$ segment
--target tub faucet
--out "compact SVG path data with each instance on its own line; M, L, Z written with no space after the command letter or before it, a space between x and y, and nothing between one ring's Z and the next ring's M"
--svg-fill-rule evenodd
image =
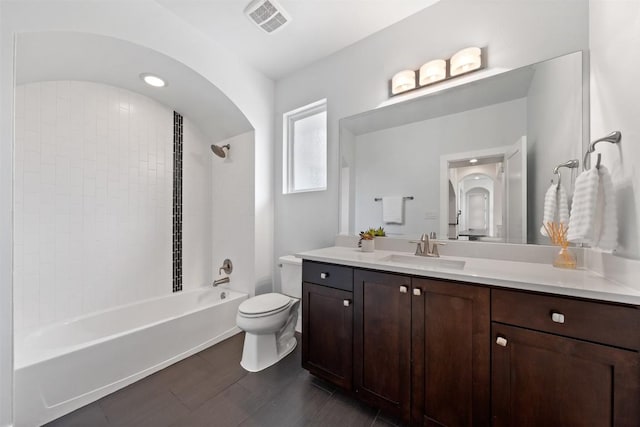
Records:
M230 282L230 278L229 277L225 277L220 279L214 280L213 285L215 287L219 286L220 285L225 283L229 283Z

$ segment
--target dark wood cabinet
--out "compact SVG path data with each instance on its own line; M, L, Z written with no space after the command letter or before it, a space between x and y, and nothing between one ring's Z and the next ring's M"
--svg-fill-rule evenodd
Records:
M638 353L640 349L640 311L636 307L523 292L496 289L492 291L492 413L494 426L586 425L591 426L640 426L640 359Z
M302 366L313 374L337 385L346 390L351 390L352 386L353 344L353 293L347 289L352 289L352 270L341 267L313 263L311 269L315 273L318 269L318 278L327 282L321 285L303 281L302 333ZM308 274L302 279L314 280L315 274L311 278Z
M360 399L398 417L405 423L417 426L589 426L640 426L640 308L635 306L418 277L305 261L303 267L303 368L351 392Z
M354 385L355 391L361 399L398 416L407 423L410 417L411 344L411 279L407 276L360 270L354 270Z
M491 421L490 410L490 290L484 287L433 280L414 278L412 293L412 424L426 426L489 426Z
M638 426L640 419L640 391L638 387L640 376L637 353L603 345L502 324L494 322L491 333L494 339L493 352L492 414L494 427L507 426L531 427L548 426Z

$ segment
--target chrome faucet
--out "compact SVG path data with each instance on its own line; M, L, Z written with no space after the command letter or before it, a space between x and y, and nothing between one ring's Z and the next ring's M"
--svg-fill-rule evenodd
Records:
M438 247L440 245L444 245L444 243L440 243L436 241L430 241L429 236L424 232L421 237L420 241L411 241L411 243L416 243L417 245L415 253L416 256L436 257L440 257ZM431 235L433 240L435 240L435 233L432 232Z

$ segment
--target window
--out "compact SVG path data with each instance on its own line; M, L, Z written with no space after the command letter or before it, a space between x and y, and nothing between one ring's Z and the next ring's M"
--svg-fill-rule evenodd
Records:
M283 119L283 194L326 190L327 182L327 119L326 98L284 114Z

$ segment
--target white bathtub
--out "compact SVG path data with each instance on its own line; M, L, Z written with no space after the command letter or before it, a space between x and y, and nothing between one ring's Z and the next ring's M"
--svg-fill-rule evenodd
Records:
M15 427L37 426L66 414L239 332L235 324L237 308L248 295L219 288L203 288L153 299L54 324L16 340L15 373Z

